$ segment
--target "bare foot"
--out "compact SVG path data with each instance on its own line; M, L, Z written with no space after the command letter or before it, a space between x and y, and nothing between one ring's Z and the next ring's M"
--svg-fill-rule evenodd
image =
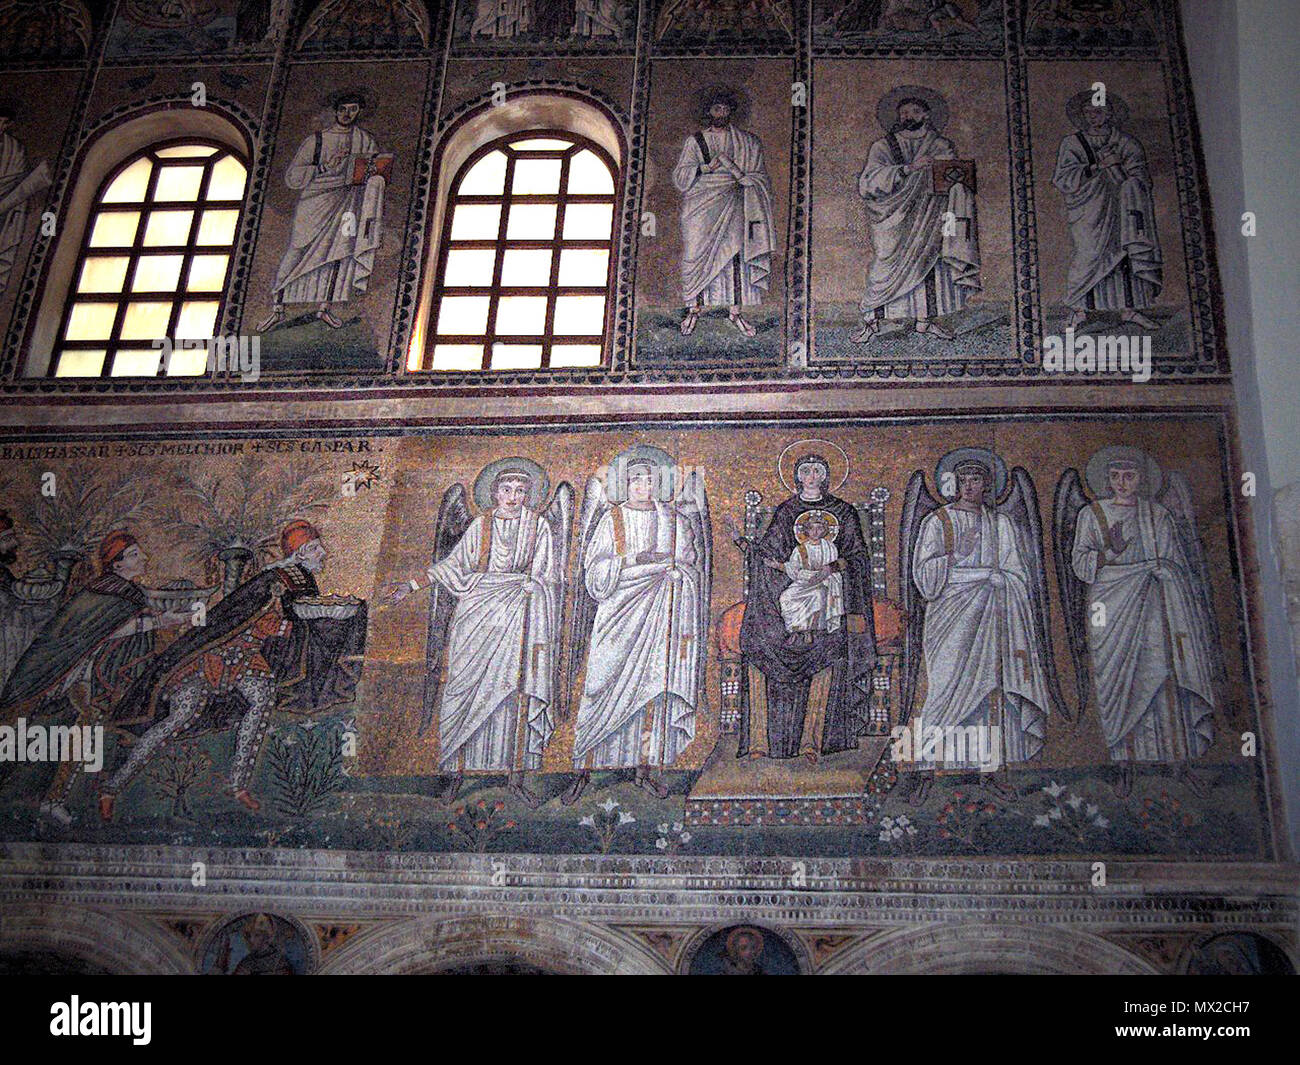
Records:
M1121 797L1127 797L1131 794L1132 788L1132 780L1133 772L1131 763L1121 763L1119 776L1114 785L1114 789L1117 795Z
M916 323L916 332L930 335L942 340L953 340L953 334L932 322L921 320Z
M282 308L275 308L273 312L258 325L258 332L264 332L283 321L286 317L285 312Z
M1209 791L1209 782L1206 778L1187 763L1179 763L1175 771L1174 780L1186 786L1195 796L1203 798L1207 796Z
M680 324L680 331L682 336L690 336L694 331L698 322L699 317L699 313L695 311L689 311Z
M868 320L860 330L849 338L850 342L860 344L867 343L879 335L880 330L873 320Z
M111 822L114 816L114 807L116 796L108 793L102 793L99 798L99 810L102 821Z
M333 329L342 328L343 322L326 309L322 309L317 312L317 318L324 322L328 326Z
M1077 331L1086 321L1087 317L1087 312L1081 309L1073 312L1070 316L1067 322L1067 326Z
M1136 311L1129 310L1122 313L1121 320L1124 322L1133 324L1144 330L1159 330L1159 324L1149 317Z
M736 311L729 314L729 319L736 329L747 337L754 337L756 334L756 329Z

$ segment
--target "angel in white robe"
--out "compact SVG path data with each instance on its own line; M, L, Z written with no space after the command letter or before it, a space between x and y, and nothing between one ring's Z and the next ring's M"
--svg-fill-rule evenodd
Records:
M492 478L486 495L496 504L470 522L450 549L426 569L427 582L454 602L454 607L433 610L430 625L430 668L440 672L434 697L438 725L440 773L448 778L441 797L447 802L455 796L466 773L507 773L507 787L532 807L542 801L525 786L523 773L540 769L543 751L553 733L556 673L563 604L563 561L572 488L562 483L546 513L525 503L546 490L537 486L538 470L526 460L505 461L484 472ZM450 489L439 520L439 541L450 540L459 526L454 511L463 511L463 488ZM418 579L393 586L390 598L396 602L422 587ZM476 485L476 496L484 496L483 485Z
M577 715L573 764L580 774L563 801L575 802L595 769L633 769L635 783L663 799L669 792L649 770L673 765L694 738L703 694L704 648L708 621L707 504L690 487L677 498L656 499L656 463L635 460L626 467L626 501L606 506L600 482L593 478L584 510L581 587L595 611L576 615L575 629L586 643L585 680Z
M1066 301L1071 310L1070 328L1082 327L1090 311L1120 310L1122 320L1146 329L1157 329L1159 324L1140 311L1153 305L1163 286L1163 261L1156 221L1150 171L1141 141L1122 130L1119 110L1128 111L1113 93L1106 105L1094 106L1085 100L1089 92L1073 98L1068 109L1079 128L1061 141L1052 182L1064 197L1073 252L1068 275Z
M936 477L951 482L951 502L930 497L920 470L909 483L903 521L904 550L908 551L904 592L909 627L903 690L903 712L911 737L897 756L912 763L911 802L923 802L935 769L979 771L982 784L999 793L1008 793L993 771L1031 761L1042 752L1050 710L1069 718L1053 671L1048 613L1048 597L1036 493L1025 469L1016 466L1008 477L1000 459L985 449L954 450L941 461ZM918 649L925 668L926 698L918 714L910 714L916 690ZM1001 481L1010 483L999 499Z
M768 288L775 245L771 181L766 169L761 140L754 134L731 125L738 99L728 90L718 90L705 100L706 127L686 139L673 173L674 186L683 194L681 213L681 289L685 313L679 329L684 337L692 334L705 308L727 307L730 323L746 337L755 337L757 330L741 315L741 307L761 304Z
M873 254L861 307L864 318L863 328L850 339L858 344L868 342L880 333L884 320L914 320L917 331L950 341L953 335L932 320L961 310L971 296L981 290L978 230L974 192L963 183L955 180L942 195L934 193L933 162L956 158L954 144L931 125L931 104L919 96L902 98L897 105L897 121L885 136L872 144L858 182L858 193L866 202Z
M380 245L386 179L380 162L392 158L380 155L376 138L356 124L365 101L361 93L346 91L334 96L335 123L301 141L284 178L288 187L300 192L292 223L288 247L279 266L273 288L273 313L258 326L263 332L286 318L286 303L317 303L316 317L334 329L344 324L331 310L332 304L347 303L367 291L376 253Z
M1187 763L1205 755L1213 741L1213 714L1220 701L1217 691L1223 671L1204 572L1199 560L1189 556L1190 528L1181 533L1168 505L1179 497L1180 475L1167 475L1175 495L1153 499L1143 485L1152 476L1141 455L1112 455L1102 469L1110 496L1087 503L1078 512L1069 557L1073 577L1086 586L1086 641L1092 681L1104 737L1112 760L1121 764L1120 794L1131 791L1133 763L1150 762L1177 765L1177 775L1196 791L1201 785Z

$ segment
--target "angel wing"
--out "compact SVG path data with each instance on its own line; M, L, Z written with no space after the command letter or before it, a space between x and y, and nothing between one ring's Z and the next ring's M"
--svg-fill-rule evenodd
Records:
M1053 530L1053 553L1058 586L1062 602L1067 641L1074 667L1078 709L1077 716L1081 718L1091 696L1087 634L1088 593L1086 585L1074 573L1072 558L1079 515L1091 502L1084 488L1082 477L1077 469L1070 468L1061 476L1055 491L1052 516Z
M569 718L575 699L575 686L584 666L597 606L595 599L588 592L585 577L585 558L589 544L610 505L603 482L599 477L592 477L587 482L579 521L572 631L567 659L567 683L564 688L564 702L560 717L565 719Z
M686 479L678 498L678 513L691 528L697 552L696 563L700 571L698 614L702 626L710 626L711 583L713 546L710 512L703 478L696 472L692 472ZM706 713L706 690L705 675L708 645L708 632L696 633L694 652L699 706L696 711Z
M925 611L925 599L920 595L913 578L913 556L923 520L942 505L942 501L932 495L927 486L924 471L918 470L913 473L906 488L900 525L900 593L906 617L902 661L900 724L908 723L913 707L922 656L922 639Z
M1062 696L1052 645L1045 561L1043 551L1043 532L1036 492L1031 477L1023 467L1015 466L1010 473L1011 489L995 509L1009 518L1015 530L1021 557L1031 565L1029 587L1034 635L1045 670L1048 695L1056 712L1067 721L1075 720Z
M423 735L434 720L442 681L442 661L457 599L436 581L431 585L427 641L425 680L422 711L418 734ZM452 551L472 522L467 493L463 484L457 483L446 490L439 507L431 563L439 562Z
M551 617L555 620L553 638L558 648L564 628L564 610L567 599L566 594L575 500L575 490L571 483L564 481L557 485L550 503L542 513L542 517L548 524L552 533L555 564L558 580L547 589L551 607ZM564 663L560 654L555 652L552 656L552 693L558 693L563 690L561 684Z
M1210 572L1196 527L1194 504L1188 479L1179 471L1166 471L1164 489L1156 501L1170 511L1179 540L1192 571L1194 591L1208 638L1214 674L1222 692L1226 692L1226 666L1218 621L1213 605Z

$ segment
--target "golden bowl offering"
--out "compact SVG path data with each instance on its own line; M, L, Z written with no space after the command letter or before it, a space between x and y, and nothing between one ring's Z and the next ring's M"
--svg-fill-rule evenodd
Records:
M340 620L350 618L356 614L363 600L354 596L336 595L322 595L320 596L305 596L294 599L292 605L295 614L302 620L323 619Z

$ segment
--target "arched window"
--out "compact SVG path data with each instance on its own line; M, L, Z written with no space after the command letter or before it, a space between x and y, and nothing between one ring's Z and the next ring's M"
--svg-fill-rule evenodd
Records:
M519 130L478 147L461 165L450 185L442 217L436 274L422 360L411 368L438 371L518 370L593 367L604 364L618 170L614 157L599 143L573 132L551 128Z
M190 138L159 142L135 153L106 176L93 199L46 372L52 377L196 375L206 372L207 346L186 346L183 341L206 341L217 333L248 174L245 160L224 144L206 139Z

